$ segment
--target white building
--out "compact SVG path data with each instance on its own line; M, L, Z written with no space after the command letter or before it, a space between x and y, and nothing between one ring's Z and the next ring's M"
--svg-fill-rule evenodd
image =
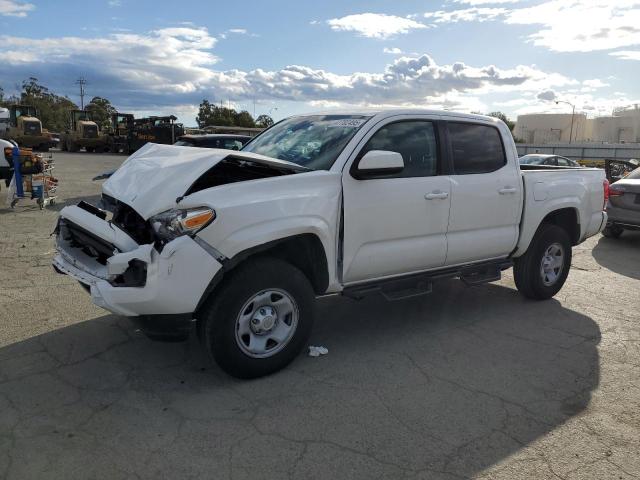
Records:
M574 115L570 114L531 114L518 116L516 124L513 131L515 137L522 140L526 143L546 144L547 143L571 143L584 140L585 132L587 128L587 118L585 114L578 113Z
M616 109L611 116L588 119L585 114L577 113L573 116L573 123L571 114L539 114L519 115L514 130L515 137L522 140L526 143L542 144L553 143L569 143L584 142L607 143L640 143L640 107L636 105L631 107Z
M590 142L607 143L640 143L640 109L638 105L631 107L615 110L612 117L597 117L589 121L590 127L585 139Z

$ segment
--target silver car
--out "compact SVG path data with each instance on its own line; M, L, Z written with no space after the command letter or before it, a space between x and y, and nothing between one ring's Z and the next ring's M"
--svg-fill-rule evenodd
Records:
M606 237L617 238L622 234L624 230L640 230L640 168L637 168L623 178L611 184L609 188L609 199L607 204L608 222L606 227L602 232Z

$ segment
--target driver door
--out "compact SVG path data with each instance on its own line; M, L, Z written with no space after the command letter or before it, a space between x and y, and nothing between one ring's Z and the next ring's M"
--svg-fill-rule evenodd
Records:
M396 117L386 120L375 126L363 140L363 146L343 173L344 221L343 282L348 284L422 271L444 266L447 250L446 236L449 217L451 187L449 177L439 174L442 170L437 118L422 117ZM380 150L398 152L403 156L404 167L402 171L385 177L358 180L351 174L364 154L371 150Z

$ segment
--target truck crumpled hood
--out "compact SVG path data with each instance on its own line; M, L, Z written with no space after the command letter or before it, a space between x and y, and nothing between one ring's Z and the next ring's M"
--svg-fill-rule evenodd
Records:
M227 157L247 161L280 170L285 169L292 173L307 171L307 169L292 163L252 153L228 150L166 145L148 143L128 158L103 185L103 193L130 206L140 214L144 219L177 206L176 199L185 195L187 191L202 175Z

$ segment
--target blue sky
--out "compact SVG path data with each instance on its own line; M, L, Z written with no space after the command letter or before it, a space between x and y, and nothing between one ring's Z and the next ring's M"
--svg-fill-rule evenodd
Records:
M500 110L515 118L520 113L564 111L569 107L552 101L557 98L575 103L578 109L592 116L610 113L613 108L640 102L640 0L559 0L331 1L212 1L90 0L78 1L0 0L0 62L0 84L8 94L26 77L35 76L54 91L79 102L75 79L82 75L88 80L87 95L108 97L119 110L143 114L176 113L185 124L194 126L198 103L204 98L261 114L270 112L274 118L315 110L396 107L423 107L485 112Z

